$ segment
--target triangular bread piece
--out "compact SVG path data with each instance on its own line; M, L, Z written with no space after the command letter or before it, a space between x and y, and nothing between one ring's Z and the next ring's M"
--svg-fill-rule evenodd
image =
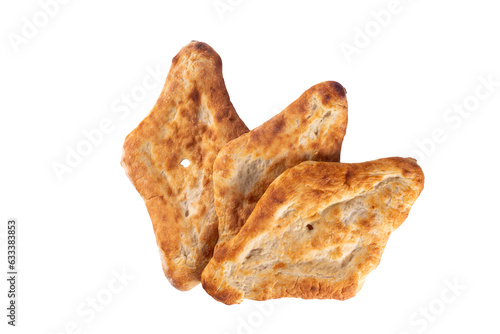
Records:
M215 207L219 220L219 236L218 247L233 238L244 224L260 198L272 181L287 169L307 160L324 161L339 161L341 148L347 125L347 107L346 90L337 82L330 81L317 84L309 89L283 111L260 126L230 142L221 149L214 163L214 181Z
M165 274L173 286L181 290L188 290L199 283L202 270L211 258L217 238L217 217L214 209L212 177L213 163L220 148L229 141L249 131L232 106L223 80L221 58L211 47L204 43L193 41L182 49L174 58L163 89L155 105L149 115L126 137L123 149L122 165L134 185L144 200L151 218Z
M345 300L352 297L360 290L366 277L378 264L390 234L406 219L411 207L423 188L424 176L420 168L413 159L387 158L368 162L351 164L324 162L304 162L286 171L272 183L260 200L246 223L237 236L223 246L217 248L212 259L202 274L202 283L205 290L216 299L227 304L239 303L244 299L264 300L274 298L291 297Z

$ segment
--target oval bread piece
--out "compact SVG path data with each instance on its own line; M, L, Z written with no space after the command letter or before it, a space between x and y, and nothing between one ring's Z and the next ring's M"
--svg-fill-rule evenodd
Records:
M217 247L232 239L239 231L244 224L260 198L272 181L287 169L307 160L324 161L340 161L340 152L347 125L347 107L346 91L340 83L330 81L317 84L309 89L283 111L260 126L230 142L221 149L214 163L214 185L215 207L219 220L219 238Z
M222 63L220 57L211 47L204 43L193 41L182 49L174 58L163 89L154 107L147 117L126 137L123 149L122 164L128 176L144 200L151 219L165 274L173 286L181 290L189 290L200 282L201 273L211 257L217 238L217 217L214 209L212 177L213 163L221 147L231 140L249 131L236 112L227 92L222 74ZM186 167L180 163L185 159L191 163Z
M239 303L244 299L265 300L275 298L290 297L346 300L352 297L360 290L367 275L377 267L390 234L406 219L413 204L423 189L424 177L422 170L413 159L387 158L369 162L348 164L327 162L304 162L286 171L271 184L237 236L223 246L217 248L212 259L202 274L202 284L205 290L217 300L227 304Z

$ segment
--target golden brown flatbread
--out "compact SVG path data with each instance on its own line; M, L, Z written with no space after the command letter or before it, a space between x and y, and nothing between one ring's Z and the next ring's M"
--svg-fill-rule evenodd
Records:
M369 162L349 164L326 162L304 162L286 171L269 186L238 235L227 243L217 248L212 259L203 272L202 283L205 290L216 299L227 304L240 303L244 298L258 300L287 297L314 298L325 299L330 298L344 300L352 297L360 290L367 275L377 267L390 234L405 220L413 204L423 188L424 180L423 172L413 159L387 158Z
M127 174L145 202L152 222L165 274L173 286L181 290L188 290L199 283L202 271L211 257L217 238L217 217L214 209L212 177L213 163L221 147L231 140L249 131L232 106L223 80L221 58L211 47L204 43L193 41L182 49L173 59L171 68L160 96L149 115L127 136L123 148L122 164ZM191 164L186 167L180 164L185 158Z
M342 142L346 131L347 121L347 107L346 90L337 82L329 81L315 85L309 89L283 111L262 125L230 142L221 149L214 163L214 178L215 208L219 218L219 239L217 247L231 240L240 230L260 198L272 181L288 168L307 160L324 161L339 161Z

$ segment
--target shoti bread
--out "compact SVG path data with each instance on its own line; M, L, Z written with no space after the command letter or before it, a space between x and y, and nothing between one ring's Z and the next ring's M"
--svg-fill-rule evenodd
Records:
M175 288L187 291L199 283L202 271L212 255L217 238L217 217L214 209L212 177L213 163L220 148L229 141L248 131L247 127L239 117L232 105L223 80L221 58L211 47L204 43L193 41L182 49L173 59L171 68L160 96L149 115L126 138L123 149L122 164L127 174L145 202L152 221L157 243L159 248L165 274ZM185 158L191 163L187 168L180 164Z
M214 164L214 180L215 208L219 218L219 236L218 247L233 238L239 231L250 215L257 202L274 179L287 169L307 160L324 161L339 161L342 142L346 131L347 121L347 109L346 90L339 83L330 81L317 84L306 91L295 101L280 113L265 123L246 134L230 142L221 149Z
M216 299L227 304L240 303L244 298L258 300L286 297L314 298L325 299L330 298L344 300L352 297L360 290L366 277L378 264L390 234L406 219L411 207L423 188L424 178L422 171L413 159L387 158L368 162L351 164L324 162L305 162L286 171L272 183L260 200L246 223L236 237L216 250L213 258L203 273L202 282L204 289Z

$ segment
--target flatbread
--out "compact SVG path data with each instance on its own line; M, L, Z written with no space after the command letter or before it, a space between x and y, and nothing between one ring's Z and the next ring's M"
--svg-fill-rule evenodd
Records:
M230 142L221 149L214 164L214 180L215 208L219 218L219 239L217 247L232 239L239 231L244 224L260 198L272 181L287 169L307 160L326 161L340 161L340 152L347 125L347 107L346 90L338 82L328 81L315 85L309 89L283 111L255 129Z
M221 147L231 140L249 131L232 106L223 80L221 58L211 47L204 43L193 41L182 49L173 59L171 68L160 96L149 115L126 137L123 149L122 165L130 179L144 200L151 218L162 261L164 273L174 287L181 290L188 290L199 283L202 270L211 258L217 238L217 217L214 209L212 177L213 163ZM187 168L180 164L185 158L190 164Z
M202 283L205 290L216 299L227 304L239 303L244 299L265 300L275 298L290 297L346 300L352 297L360 290L367 275L377 267L390 234L406 219L413 204L423 189L424 179L423 172L413 159L387 158L369 162L349 164L326 162L304 162L286 171L273 182L262 197L238 235L226 244L218 248L202 275Z

